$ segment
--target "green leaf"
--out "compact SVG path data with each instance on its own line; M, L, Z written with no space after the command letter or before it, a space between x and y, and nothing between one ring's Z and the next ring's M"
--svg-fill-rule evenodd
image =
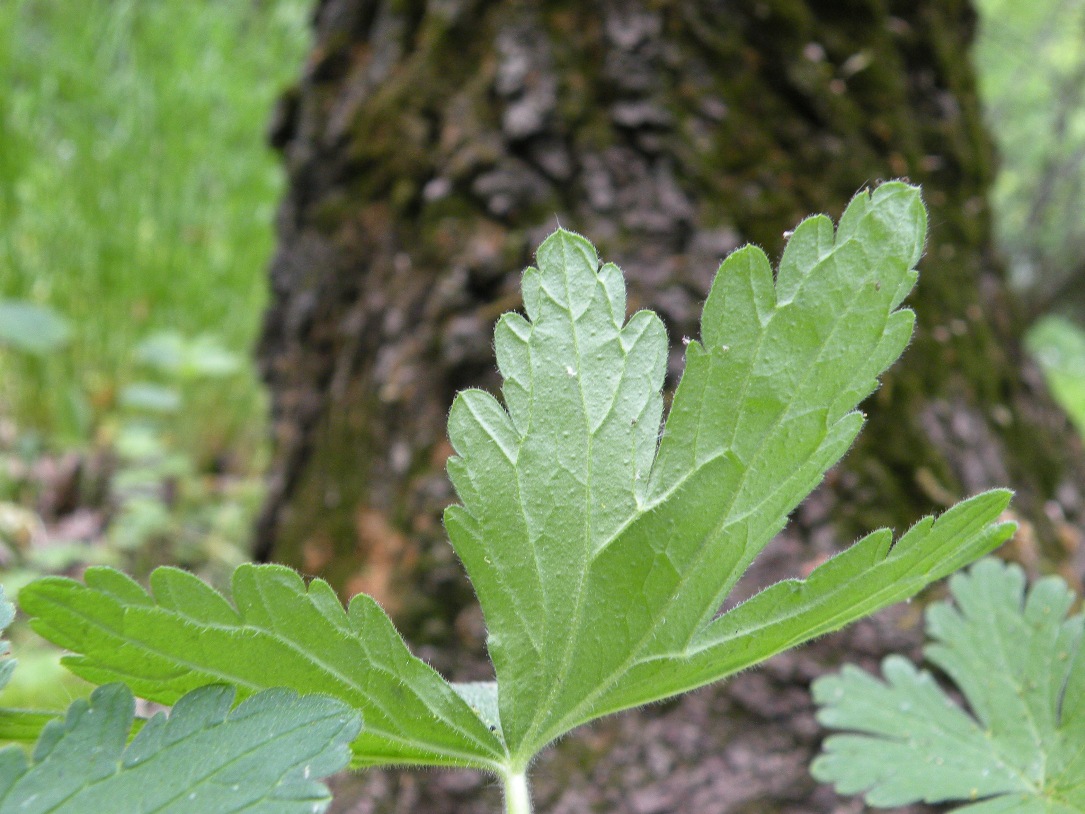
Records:
M1066 617L1076 598L1061 579L1052 576L1036 582L1025 596L1025 578L1019 567L988 558L949 581L953 600L932 605L927 612L927 659L951 678L970 709L962 709L928 674L897 655L882 662L884 682L852 666L815 682L813 690L823 725L850 733L830 736L812 767L813 776L844 794L862 793L870 806L889 807L914 803L960 801L968 804L952 810L980 814L1000 812L1062 814L1085 812L1085 657L1081 655L1083 616Z
M362 712L366 725L353 745L355 766L397 763L495 768L506 756L499 738L443 678L411 654L376 601L362 594L354 598L347 613L328 584L316 579L307 586L296 573L284 567L243 565L235 571L232 583L233 604L192 575L174 568L158 568L151 577L153 596L113 568L87 568L83 584L62 577L43 578L24 588L19 599L37 633L81 656L66 657L64 663L77 674L95 683L123 680L138 696L170 705L188 691L210 682L236 685L242 697L273 687L323 693L340 699Z
M308 814L325 810L331 798L326 786L316 781L344 767L349 759L349 743L360 726L358 715L340 701L320 696L300 697L286 690L268 690L252 697L230 712L235 690L222 685L199 688L179 700L168 718L161 712L151 719L125 749L133 721L134 699L125 686L114 684L97 689L89 699L73 702L64 720L47 725L28 764L24 751L15 746L0 751L0 814L77 813L149 814L153 812L245 812L249 814Z
M148 337L136 348L136 357L147 365L163 373L182 378L196 379L203 378L223 378L236 373L242 366L242 358L224 347L218 338L206 334L191 339L175 331L161 331Z
M136 382L123 387L118 400L123 407L155 413L174 413L178 411L182 404L181 394L176 388L147 382Z
M481 600L497 682L452 686L412 655L373 600L356 596L347 614L322 581L308 586L286 569L246 566L235 574L232 605L192 577L165 568L152 577L153 596L107 568L87 570L85 586L55 577L32 584L20 596L41 635L79 654L66 663L91 681L125 680L141 695L168 703L199 683L227 681L246 694L275 684L339 696L365 714L366 729L354 743L355 765L394 763L469 766L502 773L522 791L526 764L551 740L593 718L711 683L903 598L995 548L1013 529L997 522L1009 493L988 492L918 524L894 545L890 531L876 531L802 580L782 582L719 616L728 593L792 511L850 446L864 419L855 409L910 340L914 315L899 307L915 282L927 217L917 189L895 182L855 197L835 230L828 217L810 218L795 228L775 278L766 256L756 248L741 249L723 262L705 305L700 340L688 344L685 371L660 434L668 343L661 321L648 311L627 317L624 278L581 237L561 229L543 243L523 279L524 315L506 314L494 330L504 403L479 390L459 394L448 418L454 455L447 467L462 504L446 510L446 528Z
M1055 315L1048 315L1040 319L1030 328L1026 338L1026 347L1041 365L1049 387L1056 400L1066 411L1081 434L1085 436L1085 331L1066 318Z
M836 230L825 216L804 220L790 238L775 281L767 258L755 247L742 248L723 263L704 308L700 342L689 342L684 373L656 452L667 344L659 319L643 311L626 320L622 274L612 265L601 265L588 241L562 230L538 250L538 266L523 275L525 318L505 314L494 334L505 405L480 390L459 394L448 425L456 456L448 471L463 503L446 511L447 531L482 601L498 683L501 726L516 769L550 741L582 722L714 681L907 596L997 546L1012 531L1010 525L992 526L1009 495L986 494L933 522L924 520L894 547L889 532L878 532L816 571L806 583L787 582L714 620L727 595L759 552L785 524L787 516L850 446L863 421L855 405L877 386L877 377L902 351L912 334L913 314L898 307L913 285L925 235L925 209L915 188L894 182L853 199Z
M12 743L33 744L40 736L47 724L61 717L61 712L8 708L0 707L0 743Z

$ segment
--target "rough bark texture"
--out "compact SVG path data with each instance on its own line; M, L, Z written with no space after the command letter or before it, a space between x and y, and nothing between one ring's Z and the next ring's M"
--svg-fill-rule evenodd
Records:
M838 214L856 190L881 178L905 176L924 185L932 232L913 305L920 314L916 340L866 407L871 418L859 444L803 509L751 584L788 576L855 535L886 523L901 529L922 515L990 485L1012 485L1018 492L1014 510L1029 522L1011 550L1035 569L1045 562L1079 574L1082 450L1020 349L1021 317L991 256L986 192L994 169L967 55L975 17L965 0L642 0L638 2L520 2L324 0L316 11L316 42L301 84L284 99L271 134L287 163L291 184L279 220L280 245L271 272L274 293L259 354L273 395L275 444L268 500L257 530L258 553L328 578L346 595L365 589L384 603L421 654L456 679L485 676L480 613L440 526L439 510L453 498L444 473L446 413L455 390L467 385L497 388L490 336L495 317L518 306L518 279L533 247L558 223L588 235L630 278L630 308L652 307L665 318L674 346L672 378L680 372L681 337L695 335L701 301L722 256L749 240L778 255L785 231L810 212ZM805 767L818 738L804 691L810 676L854 654L870 658L890 647L914 647L916 613L902 609L730 682L669 704L603 722L567 740L541 760L535 777L540 812L808 812L861 810L812 784ZM342 782L339 811L494 811L497 789L467 773L371 773Z

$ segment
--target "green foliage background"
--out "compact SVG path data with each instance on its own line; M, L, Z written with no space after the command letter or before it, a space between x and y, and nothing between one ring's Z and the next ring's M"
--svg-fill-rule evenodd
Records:
M1025 3L1014 0L975 0L982 19L974 57L990 130L999 148L1001 163L993 194L997 225L996 237L1009 258L1014 279L1023 286L1044 285L1044 276L1056 276L1064 270L1085 268L1085 224L1080 215L1085 198L1085 5L1077 0L1047 0Z
M10 595L35 574L61 571L80 562L112 562L143 574L160 561L184 562L213 578L243 558L252 514L259 500L267 408L250 358L266 295L266 267L273 245L273 216L284 182L280 161L266 145L266 130L276 95L299 75L309 40L310 0L3 0L0 4L0 341L0 568ZM36 513L44 485L32 475L73 451L86 462L104 456L113 474L96 484L92 462L79 488L105 491L79 499L110 518L95 546L72 542ZM6 704L63 708L80 689L20 623L11 632L22 666L3 695Z
M0 296L50 307L70 325L70 339L63 351L42 355L0 352L0 415L11 417L21 429L41 432L51 444L85 444L105 430L124 386L138 374L135 349L141 341L166 327L190 336L210 333L229 349L247 356L266 296L264 274L273 242L272 219L284 179L277 159L265 145L265 129L276 93L297 77L308 39L309 0L154 0L6 0L0 4L0 220ZM226 447L249 459L262 438L263 399L250 365L236 376L216 383L214 393L192 393L174 431L198 457L218 454Z
M1014 0L975 0L981 23L974 54L988 125L1000 152L1000 169L992 195L996 220L996 239L1008 262L1012 281L1024 290L1028 300L1060 308L1060 299L1049 292L1061 281L1069 279L1081 287L1085 266L1085 222L1080 215L1085 205L1085 5L1077 0L1048 0L1025 3ZM1043 367L1056 398L1064 405L1080 432L1085 430L1085 313L1042 317L1031 331L1026 345Z

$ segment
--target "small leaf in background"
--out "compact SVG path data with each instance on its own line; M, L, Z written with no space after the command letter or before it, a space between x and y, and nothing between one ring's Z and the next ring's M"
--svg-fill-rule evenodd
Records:
M70 338L71 330L68 320L51 308L23 300L0 299L0 347L6 346L18 350L39 355L46 354L58 349L66 344Z
M280 814L309 814L325 810L332 797L319 779L343 768L349 760L349 742L358 734L360 717L343 703L323 696L300 696L285 690L268 690L250 698L231 711L235 689L219 685L201 687L180 699L167 717L161 712L148 721L125 749L134 718L134 699L122 683L99 687L89 699L73 702L64 720L47 724L29 762L20 747L9 747L0 752L0 814L101 814L142 814L146 812Z
M167 373L174 373L180 369L184 361L184 351L185 339L181 334L175 331L162 331L152 334L139 343L136 349L136 358L150 368Z
M1085 437L1085 330L1065 318L1054 316L1047 316L1037 321L1026 336L1026 345L1031 354L1039 361L1052 392L1058 402L1067 412L1081 434Z
M123 407L157 413L173 413L179 410L182 402L181 395L177 389L173 387L146 382L135 382L124 387L121 391L119 397L119 403Z
M204 334L191 339L175 331L164 331L153 334L139 344L136 352L137 358L149 367L163 373L184 378L220 378L232 375L242 368L243 361L237 354L227 349L216 336Z
M917 803L964 802L956 811L973 814L1068 814L1085 811L1085 658L1081 653L1083 616L1065 616L1076 598L1059 577L1038 580L1025 595L1025 578L1019 567L988 558L950 580L953 602L939 602L927 609L927 660L951 678L969 708L958 706L931 676L897 655L884 659L883 681L853 666L815 681L813 689L822 725L849 733L830 735L812 766L813 776L844 794L862 794L869 806L890 807Z
M188 345L184 373L191 378L220 378L232 375L242 367L242 360L237 354L227 349L218 338L208 335L201 335L192 340Z
M163 438L162 433L155 427L143 422L127 422L121 426L115 441L116 451L125 461L137 461L153 458L161 458L168 454L169 449Z
M166 537L175 529L175 521L169 509L158 497L136 496L126 499L112 520L108 532L110 542L121 551L136 551L146 546L149 541Z

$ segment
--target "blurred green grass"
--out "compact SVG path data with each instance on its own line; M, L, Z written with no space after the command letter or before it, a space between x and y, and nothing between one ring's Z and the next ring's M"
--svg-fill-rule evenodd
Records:
M0 567L9 592L41 573L67 573L93 561L114 563L142 576L161 562L179 563L220 582L245 554L252 514L260 501L260 468L265 454L266 404L250 357L266 298L266 268L274 243L273 216L285 182L279 160L266 145L266 126L277 95L299 76L309 40L309 0L0 0L0 521ZM12 705L62 707L83 688L64 679L55 654L18 623L10 633L22 662L3 698ZM86 469L77 486L103 494L83 495L69 518L86 518L78 532L60 516L37 516L42 491L55 487L56 476L34 474L42 463L54 468L74 450Z
M62 350L36 354L0 349L0 414L10 417L21 432L35 432L52 447L72 447L103 439L125 387L143 375L136 349L148 338L169 329L188 337L207 337L244 359L249 355L265 300L266 266L273 244L272 217L284 183L278 160L265 145L265 128L277 94L299 75L308 39L309 0L2 0L0 8L0 297L49 307L69 322L71 336ZM195 379L181 383L183 404L169 427L176 443L202 465L228 453L236 464L251 465L264 440L264 400L251 365L241 365L235 374L207 384Z

